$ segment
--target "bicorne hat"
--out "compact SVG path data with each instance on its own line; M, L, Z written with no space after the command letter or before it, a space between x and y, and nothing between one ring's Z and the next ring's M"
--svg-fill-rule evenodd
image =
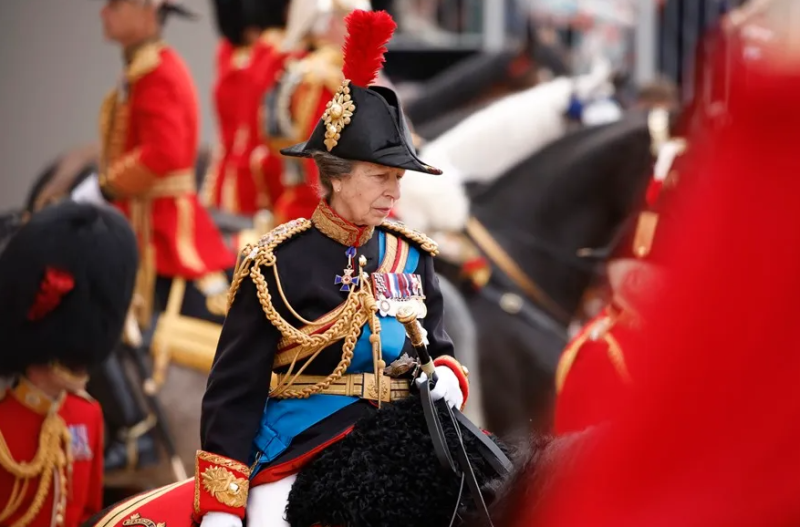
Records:
M386 87L372 85L384 61L385 47L397 26L389 14L383 11L371 11L355 10L345 18L348 34L343 49L343 82L307 141L282 150L282 154L293 157L311 157L315 151L327 152L340 158L356 161L362 161L436 175L443 173L419 159L397 95L393 90Z

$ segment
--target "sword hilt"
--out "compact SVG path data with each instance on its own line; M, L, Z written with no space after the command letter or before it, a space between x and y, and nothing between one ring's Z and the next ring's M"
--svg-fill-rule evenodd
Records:
M417 315L415 309L410 306L406 306L399 309L396 316L397 320L404 326L414 348L417 352L421 363L420 367L427 375L432 382L436 381L435 367L425 344L421 327L417 319Z

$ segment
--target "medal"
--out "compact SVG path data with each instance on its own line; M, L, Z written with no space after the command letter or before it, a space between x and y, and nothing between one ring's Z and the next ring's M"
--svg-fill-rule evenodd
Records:
M343 271L343 275L336 275L334 285L341 285L340 291L347 292L351 291L351 286L358 286L360 278L353 276L354 271L353 264L353 260L356 254L356 250L355 247L349 247L346 252L346 256L348 257L348 265Z
M425 305L421 277L411 273L372 273L373 290L377 303L379 314L384 317L388 316L395 317L399 309L405 306L411 306L419 319L424 318L427 314L427 309Z

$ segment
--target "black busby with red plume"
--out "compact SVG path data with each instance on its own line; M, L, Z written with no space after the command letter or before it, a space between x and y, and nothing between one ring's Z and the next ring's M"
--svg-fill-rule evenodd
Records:
M282 150L282 154L294 157L310 157L315 152L326 152L344 159L369 162L386 166L439 175L441 171L425 163L418 158L397 94L389 88L373 85L384 62L385 47L397 26L391 16L383 11L371 11L355 10L345 18L348 34L343 49L344 58L343 83L328 106L308 141Z
M13 237L0 257L0 333L3 343L0 359L0 375L23 373L29 365L57 362L69 368L90 367L105 359L119 339L132 297L138 259L136 238L126 219L115 210L66 201L36 213Z
M273 28L284 28L286 24L286 18L290 0L214 0L213 5L217 29L220 34L234 46L242 46L246 44L244 32L248 29L265 30Z

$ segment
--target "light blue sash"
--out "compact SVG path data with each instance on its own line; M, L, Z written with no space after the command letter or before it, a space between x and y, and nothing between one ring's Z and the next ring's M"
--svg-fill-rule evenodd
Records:
M261 468L275 459L288 448L294 438L304 431L347 406L357 401L357 397L317 394L305 399L267 399L259 430L254 440L251 454L250 465L258 458L258 464L250 477L258 473ZM389 365L399 357L405 344L406 332L401 323L391 316L381 317L381 340L383 360ZM354 355L347 373L366 373L373 372L372 348L369 339L371 332L369 326L365 325L354 349ZM408 258L402 272L407 273L415 273L419 262L419 253L416 248L409 246ZM383 261L386 248L386 233L378 230L379 242L379 261Z

